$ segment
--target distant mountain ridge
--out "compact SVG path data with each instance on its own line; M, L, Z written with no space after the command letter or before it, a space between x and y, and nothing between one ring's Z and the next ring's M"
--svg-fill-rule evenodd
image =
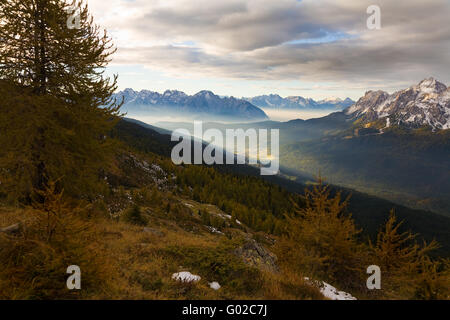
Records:
M393 124L408 127L415 127L430 126L434 129L450 129L450 88L433 78L429 78L422 81L418 84L409 88L390 94L384 91L369 91L355 104L344 111L346 115L353 119L360 119L362 123L368 123L380 120L385 120L387 128Z
M203 120L222 119L227 120L250 121L258 121L267 120L268 116L259 108L244 100L231 97L221 97L210 91L201 91L194 95L190 96L183 92L175 90L168 90L161 94L157 92L147 90L137 91L130 89L126 89L113 95L119 101L124 100L123 111L142 114L155 112L179 116L194 116Z
M257 106L263 108L288 109L297 109L301 110L310 109L320 110L329 109L333 110L340 111L354 104L356 102L349 98L347 98L344 100L337 98L330 98L318 101L310 98L305 98L301 96L291 96L284 98L276 94L272 94L268 95L263 95L250 98L242 98Z

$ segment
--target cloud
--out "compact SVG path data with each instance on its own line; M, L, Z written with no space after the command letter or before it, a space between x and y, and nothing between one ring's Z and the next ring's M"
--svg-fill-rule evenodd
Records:
M450 25L447 20L450 15L450 2L446 0L418 0L400 1L382 0L376 1L381 6L382 30L368 30L366 26L366 8L375 1L314 0L289 0L265 1L259 0L167 0L161 1L137 0L133 1L111 0L106 3L101 0L89 0L94 15L114 36L119 50L114 60L116 64L141 64L151 69L161 71L171 76L181 77L210 76L237 79L268 80L286 80L295 79L312 82L319 81L337 82L341 85L349 85L397 87L404 83L411 84L430 75L448 83L450 79L448 68L450 64Z

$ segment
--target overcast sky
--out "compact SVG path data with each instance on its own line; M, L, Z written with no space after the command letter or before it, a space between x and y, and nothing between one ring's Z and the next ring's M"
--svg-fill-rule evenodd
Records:
M282 96L299 95L318 99L332 96L358 98L367 90L380 89L394 91L417 83L424 78L432 76L450 86L450 0L253 0L87 0L97 23L108 30L118 49L108 72L119 73L119 88L147 89L161 92L167 89L178 89L190 94L206 89L221 95L232 95L237 97L276 93ZM380 5L382 30L369 30L366 25L368 5Z

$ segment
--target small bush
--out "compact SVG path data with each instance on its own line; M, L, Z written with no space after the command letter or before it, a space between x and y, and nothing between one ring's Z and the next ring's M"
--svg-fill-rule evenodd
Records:
M127 210L126 211L122 216L122 220L128 223L129 223L142 226L147 224L148 221L142 215L141 209L138 205L134 205L133 207Z
M0 234L0 299L83 299L99 293L99 288L106 289L105 284L109 284L110 264L98 248L98 234L93 224L83 218L82 209L67 205L61 194L55 193L54 186L50 187L40 194L44 200L33 208L22 210L27 222L20 233L14 236ZM67 275L66 270L69 265L78 265L82 272L82 290L68 290L66 286Z

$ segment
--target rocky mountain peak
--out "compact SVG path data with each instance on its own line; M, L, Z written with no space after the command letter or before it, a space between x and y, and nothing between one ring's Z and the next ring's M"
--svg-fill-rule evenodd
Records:
M447 86L444 84L438 81L432 77L425 79L418 84L415 88L423 92L428 93L437 93L439 94L447 90Z
M130 88L126 88L126 89L122 91L123 95L127 97L134 97L139 93Z
M163 94L163 96L167 97L170 96L186 96L186 94L184 92L176 90L166 90Z
M211 91L207 90L203 90L194 95L196 97L202 97L206 98L215 97L217 96Z
M390 94L384 91L369 91L352 106L343 111L353 119L361 119L363 123L371 122L385 118L387 126L390 124L395 124L410 127L430 126L434 129L450 129L450 95L447 86L433 78L429 78L422 81L418 84L409 88Z

